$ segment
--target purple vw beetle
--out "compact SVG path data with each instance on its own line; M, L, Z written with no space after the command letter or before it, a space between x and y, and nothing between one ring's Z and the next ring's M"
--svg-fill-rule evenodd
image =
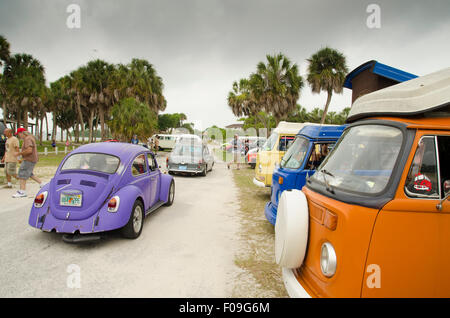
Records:
M87 240L100 239L99 235L92 234L116 229L120 229L125 237L133 239L138 237L142 230L144 217L163 205L170 206L174 201L175 187L173 177L161 172L154 156L149 150L141 146L123 143L110 143L106 142L84 145L73 151L64 158L51 181L42 188L36 197L29 218L29 225L47 232L67 233L64 237L65 242L77 242Z

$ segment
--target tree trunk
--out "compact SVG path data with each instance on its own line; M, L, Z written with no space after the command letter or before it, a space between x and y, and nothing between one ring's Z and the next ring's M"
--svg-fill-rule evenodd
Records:
M23 126L27 131L28 129L28 112L25 108L23 114L23 119L24 123Z
M321 125L323 125L325 123L326 117L331 100L332 95L332 91L330 89L328 92L327 100L322 117L321 121Z
M77 110L79 123L81 126L82 142L84 145L85 127L83 117L81 109L79 94L77 94Z
M104 129L105 129L104 117L105 109L104 111L104 106L102 103L99 107L100 126L101 134L101 141L104 141L105 137L105 133Z
M92 142L93 132L93 124L94 114L94 110L92 107L90 110L89 127L89 136L88 143L90 143Z
M43 138L43 123L44 117L41 117L40 120L40 126L39 141L40 146L42 146Z
M56 118L56 114L54 111L52 114L53 121L52 132L52 140L56 141L57 137L56 135L57 133L57 127Z
M46 127L46 139L48 142L49 138L49 129L48 120L47 113L45 113L44 117L45 115Z

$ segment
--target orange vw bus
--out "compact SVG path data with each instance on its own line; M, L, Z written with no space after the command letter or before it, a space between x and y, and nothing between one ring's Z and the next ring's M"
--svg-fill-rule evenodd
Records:
M285 286L291 297L450 297L450 68L365 95L356 100L348 117L349 124L338 143L302 190L284 191L280 200L275 229L275 251L277 264L281 264Z

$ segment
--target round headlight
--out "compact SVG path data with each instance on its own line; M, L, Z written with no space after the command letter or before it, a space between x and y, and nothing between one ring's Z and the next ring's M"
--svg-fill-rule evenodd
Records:
M320 264L321 270L324 276L328 277L332 277L335 274L337 265L337 259L336 254L334 248L332 244L328 242L327 242L322 245L321 249Z

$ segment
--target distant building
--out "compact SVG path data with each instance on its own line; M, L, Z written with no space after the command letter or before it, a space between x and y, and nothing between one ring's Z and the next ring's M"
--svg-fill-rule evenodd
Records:
M344 87L352 90L352 104L359 97L364 95L390 86L416 78L419 76L392 67L373 60L363 64L352 71L345 77Z
M224 128L231 129L243 129L243 124L231 124L233 125L229 125Z

